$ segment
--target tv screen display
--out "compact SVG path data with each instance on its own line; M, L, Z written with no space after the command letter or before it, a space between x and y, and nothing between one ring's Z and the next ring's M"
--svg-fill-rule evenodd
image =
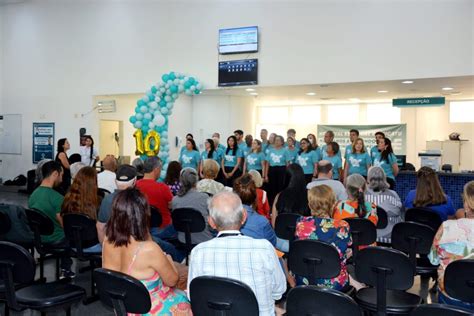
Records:
M254 52L258 51L258 26L250 26L252 27L247 27L224 29L219 29L219 53L222 54L241 53Z
M229 86L253 85L257 85L258 81L258 59L249 59L245 60L241 60L227 61L219 62L219 70L218 85L222 87Z

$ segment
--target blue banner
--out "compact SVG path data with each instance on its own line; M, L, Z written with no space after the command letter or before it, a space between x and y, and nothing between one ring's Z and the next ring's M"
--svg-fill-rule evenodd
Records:
M55 123L33 123L33 163L37 163L44 159L54 159L55 129Z

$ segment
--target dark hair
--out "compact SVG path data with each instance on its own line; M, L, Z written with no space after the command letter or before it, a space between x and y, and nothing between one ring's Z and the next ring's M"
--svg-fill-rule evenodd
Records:
M232 138L234 141L234 147L232 149L232 155L234 155L235 156L237 152L238 145L237 144L237 140L235 136L233 135L232 135L227 138L227 145L226 154L228 154L231 149L229 146L229 140Z
M99 199L97 193L97 173L94 167L84 166L86 167L81 168L75 177L73 182L63 201L61 208L61 215L63 215L71 213L84 214L95 220L97 217L97 212L100 205Z
M275 138L275 142L276 140L278 138L279 138L282 144L283 147L285 143L284 137L280 135L276 135ZM274 141L274 145L275 143Z
M358 217L363 218L367 215L367 208L365 204L365 191L367 186L365 178L359 174L353 174L348 177L346 181L346 190L348 194L356 200L358 204L357 209L355 209L355 213L356 213Z
M67 138L62 138L58 140L57 145L57 152L59 153L64 152L64 148L63 147L64 145L67 140Z
M193 134L189 133L185 135L187 136L185 137L187 140L189 136L192 140L194 137L193 138Z
M253 136L249 134L248 133L245 137L245 142L248 147L251 147L253 139Z
M310 132L307 136L308 141L310 144L312 148L312 149L316 150L319 146L317 142L317 139L315 135L311 133ZM309 140L309 136L313 136L315 143L314 145L310 140L309 142Z
M72 164L77 162L81 162L81 155L79 153L75 153L70 156L69 157L69 163Z
M352 129L351 128L350 133L356 133L357 136L359 136L359 131L356 129Z
M251 206L255 211L257 204L257 199L256 186L254 180L250 174L246 173L234 181L233 188L234 192L241 198L242 204Z
M332 162L326 161L328 163L324 164L321 164L321 160L317 165L318 173L328 174L333 168Z
M198 151L197 148L196 144L194 140L195 139L190 138L190 139L185 140L188 141L192 144L192 147L194 151Z
M340 148L339 149L339 144L335 142L330 142L328 145L329 147L330 145L333 151L335 155L336 154L338 153Z
M47 178L52 175L55 171L59 173L61 173L62 169L62 167L60 163L55 161L49 161L45 163L44 163L41 168L43 179Z
M210 145L210 149L207 156L208 159L212 159L213 155L215 151L215 144L213 139L206 139L206 143L207 141Z
M393 151L390 139L388 138L384 138L384 142L386 146L386 149L381 152L381 161L385 160L387 163L389 162L389 158L390 154L393 154Z
M416 207L425 207L431 205L437 205L446 203L447 199L445 194L441 186L437 175L435 171L429 167L425 166L419 169L417 173L417 182L415 198L412 204Z
M291 128L287 130L287 134L290 133L296 134L296 133L295 129Z
M234 134L238 134L242 136L243 136L244 132L242 130L238 129L239 130L235 130L234 133Z
M92 143L90 147L90 158L92 161L93 155L94 141L92 137L89 135L85 135L85 137L84 135L85 139L90 139Z
M165 184L173 184L177 182L179 182L180 173L182 168L181 169L181 164L177 161L171 161L168 165L167 171L166 172L166 176L164 180Z
M299 214L305 216L309 216L310 212L308 204L306 184L304 173L301 166L293 163L287 167L285 176L286 188L282 191L280 193L276 206L279 214L284 213L290 213Z
M375 136L380 135L384 137L385 139L385 134L383 132L379 131L375 133Z
M149 233L150 208L146 198L138 189L132 188L120 191L113 199L111 216L106 225L106 236L109 242L113 244L116 247L125 246L130 243L130 238L132 237L137 241L143 241L147 240Z
M308 143L307 151L306 152L308 153L312 151L313 149L313 147L311 143L308 138L302 138L300 141L300 148L298 152L298 154L299 154L303 153L303 149L301 147L301 142L303 142L303 141Z

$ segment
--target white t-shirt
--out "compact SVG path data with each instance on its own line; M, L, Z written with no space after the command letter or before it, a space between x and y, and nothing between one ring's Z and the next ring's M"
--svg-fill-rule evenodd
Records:
M90 157L91 148L90 147L82 146L80 148L81 161L87 166L92 166L94 162L96 157L98 156L98 152L96 148L93 149L93 151L92 160Z
M104 170L104 171L100 173L97 175L98 185L99 188L105 189L112 193L117 189L116 182L116 174L113 172L108 170Z

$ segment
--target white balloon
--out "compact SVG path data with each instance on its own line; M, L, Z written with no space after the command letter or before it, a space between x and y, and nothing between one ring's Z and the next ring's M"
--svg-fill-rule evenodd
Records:
M185 80L183 81L188 81L189 77L187 76L186 75L183 79Z
M169 132L165 131L161 133L161 136L167 138L168 137L168 133Z
M156 94L155 97L155 102L158 103L161 101L161 93L160 95Z
M202 85L203 84L200 83L196 84L196 89L202 90L200 89L202 89Z
M141 99L146 103L148 103L150 100L148 96L145 96Z
M172 82L176 85L178 85L180 82L180 80L178 79L176 79Z
M144 119L150 120L152 117L151 113L145 113L143 117L144 117Z
M191 96L189 95L193 95L192 94L191 90L187 89L185 90L185 94Z
M148 126L150 129L154 129L155 127L155 123L154 122L150 122L148 125Z
M190 88L191 91L194 91L196 88L193 84Z
M160 88L160 92L163 93L165 93L166 89L164 87L164 86Z
M184 87L181 83L178 87L178 92L183 92L184 91Z
M134 124L134 126L135 128L140 129L142 126L142 121L136 121Z
M183 85L185 81L184 79L180 79L179 83L181 84L179 85Z
M149 107L154 110L154 109L158 108L158 104L155 100L155 102L151 102L149 103Z
M170 111L173 107L174 105L174 103L173 102L168 102L166 106Z
M162 109L161 107L161 113L165 115L168 114L169 111L167 107L163 107Z
M169 89L170 85L170 84L167 83L165 86L166 89Z
M164 99L166 102L170 102L171 101L171 97L168 95L167 96L166 95Z
M135 114L136 119L139 121L141 121L143 118L143 114L142 113L139 113Z
M155 126L162 126L164 125L166 121L165 117L161 114L154 116L153 122L157 125Z
M178 94L175 93L171 95L172 99L177 99L178 98Z
M169 90L166 90L166 95L171 95L172 94L171 90L167 89Z
M172 85L173 83L173 81L172 80L168 80L167 83L168 85Z

